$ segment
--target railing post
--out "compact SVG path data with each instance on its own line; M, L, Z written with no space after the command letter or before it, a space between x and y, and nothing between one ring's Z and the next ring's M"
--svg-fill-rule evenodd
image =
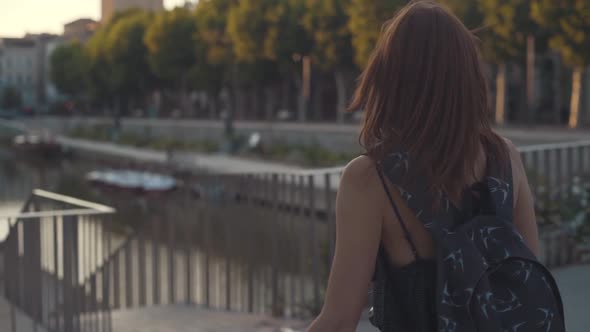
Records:
M159 237L160 227L157 215L153 220L152 225L152 267L153 279L152 277L153 285L153 292L152 294L153 298L152 300L154 305L160 304L160 263L159 265L160 258L159 241Z
M192 230L189 223L187 223L185 234L185 252L186 286L186 304L188 305L192 304L192 295L193 291L192 282L193 277L192 274L192 255L191 240Z
M23 221L23 261L24 267L23 272L23 287L25 296L23 308L26 313L31 316L35 322L40 322L42 318L42 302L43 304L41 265L41 246L40 223L39 218Z
M123 247L125 271L125 304L126 308L133 308L133 270L132 257L133 241L129 241Z
M279 293L278 252L279 248L278 243L278 234L280 218L279 217L279 204L277 198L279 193L278 191L279 183L277 174L272 174L271 181L271 188L270 197L269 197L273 216L272 235L272 262L271 283L272 305L272 315L276 317L282 315L279 300Z
M64 332L75 332L76 324L77 303L76 298L76 288L78 279L77 262L78 258L77 241L78 232L77 225L77 216L67 216L63 218L63 272L63 290L64 312L63 318L64 324Z
M334 200L332 188L332 174L326 172L325 177L325 210L328 233L328 238L329 252L327 266L331 265L334 254L335 246L335 225L334 204Z
M305 297L306 293L306 284L305 280L306 272L306 265L305 258L308 252L305 252L300 259L299 265L300 271L299 282L300 300L303 305L307 299ZM299 186L299 198L298 200L300 205L299 210L299 216L301 220L305 220L306 206L306 193L305 176L301 175L300 174L298 188ZM301 241L299 242L304 246L309 241L304 231L300 231L300 237Z
M555 171L557 175L556 179L556 183L558 190L557 195L557 199L560 200L563 198L563 171L562 166L563 162L562 158L563 156L562 149L557 148L559 149L555 149Z
M113 258L113 285L114 309L121 309L120 283L120 252L121 254L120 248L117 248L114 253Z
M168 274L168 295L170 304L174 304L176 301L176 289L175 287L176 283L175 276L176 278L175 269L176 266L175 261L176 237L176 224L179 220L168 220Z
M231 308L232 292L231 275L231 242L228 240L230 236L229 233L230 232L229 223L225 220L224 234L223 238L226 251L225 260L225 309L230 312ZM235 189L233 186L231 176L227 176L225 177L221 177L219 182L224 188L225 193L222 198L222 207L221 211L227 211L233 208ZM229 214L225 214L226 217Z
M254 269L253 264L248 264L248 270L247 300L247 305L249 314L254 312ZM256 180L252 175L248 175L245 179L246 183L246 188L250 188L250 191L246 191L247 203L248 207L254 209L255 207L256 181ZM252 244L250 247L250 252L253 253L254 251L254 247Z
M146 295L147 291L146 286L146 259L145 236L145 232L141 231L138 238L138 270L139 268L138 275L139 279L138 284L139 294L139 306L146 306L147 302Z
M566 161L567 162L566 169L565 182L567 186L565 194L567 198L570 198L572 195L573 175L575 174L574 149L572 148L567 148L566 151L567 156Z
M54 216L52 221L53 237L53 259L55 280L54 281L54 289L55 321L55 326L54 324L55 331L59 331L60 329L59 301L59 274L60 270L59 265L59 256L58 225L58 220L56 216Z
M320 304L320 273L319 268L320 262L317 237L316 220L317 218L316 213L315 191L316 191L314 179L315 180L314 175L309 175L308 179L309 211L309 221L312 256L312 268L313 288L313 292L314 300L313 298L314 309L319 310Z

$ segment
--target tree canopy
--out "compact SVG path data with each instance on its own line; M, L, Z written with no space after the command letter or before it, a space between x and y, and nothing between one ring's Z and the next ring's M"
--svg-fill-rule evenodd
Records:
M88 67L89 63L82 46L78 43L71 43L62 45L56 48L51 55L50 62L50 78L60 92L73 97L78 97L85 93L88 87Z

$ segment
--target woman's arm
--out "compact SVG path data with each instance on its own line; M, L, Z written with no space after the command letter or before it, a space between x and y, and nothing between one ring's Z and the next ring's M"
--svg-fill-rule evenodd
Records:
M513 220L517 229L522 236L529 249L538 257L540 251L539 246L538 230L537 225L533 197L529 185L526 172L520 155L513 143L507 140L512 166L514 189L514 201Z
M352 161L346 168L341 180L336 203L336 248L323 308L320 314L309 328L307 332L354 332L366 303L370 281L374 270L377 253L380 240L383 215L381 208L383 196L379 189L381 188L374 164L369 158L363 156Z

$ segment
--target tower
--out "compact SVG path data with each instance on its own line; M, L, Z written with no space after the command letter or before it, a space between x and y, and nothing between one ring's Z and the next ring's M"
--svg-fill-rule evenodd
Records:
M153 11L159 11L164 10L164 5L163 0L102 0L101 10L102 10L101 16L101 20L103 23L109 20L115 12L121 11L132 8L136 8Z

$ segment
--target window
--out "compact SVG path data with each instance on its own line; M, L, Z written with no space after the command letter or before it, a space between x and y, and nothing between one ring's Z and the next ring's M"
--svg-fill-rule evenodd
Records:
M11 64L11 60L10 57L7 57L6 60L6 67L9 68L10 68Z
M12 78L11 74L7 74L7 76L6 80L8 84L11 84L12 82Z
M16 83L19 87L22 83L22 78L21 74L17 74L16 81Z
M32 83L32 79L31 75L27 75L26 79L27 83L27 84L31 85Z
M28 68L32 68L32 58L28 57L30 58L27 58L27 66Z

